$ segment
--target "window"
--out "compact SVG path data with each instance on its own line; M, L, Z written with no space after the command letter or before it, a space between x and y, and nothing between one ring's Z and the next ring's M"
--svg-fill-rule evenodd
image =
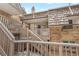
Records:
M41 27L39 24L37 28L40 29Z
M72 24L72 20L68 20L69 24Z
M70 43L75 43L75 41L70 41Z
M63 43L75 43L75 41L63 41Z
M61 28L64 29L73 29L73 27L72 23L73 25L72 20L68 20L68 23L70 23L65 25Z
M68 43L68 41L63 41L64 43Z

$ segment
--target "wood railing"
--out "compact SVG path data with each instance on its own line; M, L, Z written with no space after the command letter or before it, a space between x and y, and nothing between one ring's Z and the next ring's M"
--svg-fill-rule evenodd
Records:
M17 41L14 41L16 45L17 44L17 52L16 55L19 55L18 53L20 52L20 55L26 55L27 56L28 55L28 56L31 56L31 53L34 53L40 56L78 56L79 55L79 44L78 43L75 43L75 44L74 43L62 43L62 42L43 42L43 41L31 41L31 40L17 40ZM36 46L35 45L36 45L39 50L36 49L35 47L33 47L32 45ZM21 54L22 52L25 52L23 54ZM39 51L39 50L41 50ZM40 52L41 51L41 53Z
M46 29L32 29L30 30L34 32L32 33L34 33L38 36L43 40L45 41L50 40L50 32L49 28L44 28Z
M27 38L33 40L39 41L43 41L39 36L29 29L27 27Z
M0 21L13 33L19 33L22 26L22 24L21 23L14 19L9 19L11 20L5 19L1 19Z
M1 49L5 52L4 56L5 54L8 55L13 55L14 54L13 50L14 52L14 46L13 48L14 45L13 40L15 40L15 38L12 34L7 28L8 27L4 27L6 26L1 22L0 23L0 43ZM2 54L3 56L3 53Z
M31 30L27 28L27 40L36 41L45 41L38 36L40 35L38 35L34 32ZM30 44L31 47L35 49L41 53L42 53L39 48L38 45L32 44Z
M4 50L3 50L1 46L0 47L0 55L3 56L7 56L7 55Z

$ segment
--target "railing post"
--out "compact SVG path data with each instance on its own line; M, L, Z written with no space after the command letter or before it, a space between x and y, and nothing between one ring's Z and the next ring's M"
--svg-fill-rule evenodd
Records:
M30 54L29 49L29 43L27 43L27 56L31 55Z
M9 55L12 56L14 55L14 42L12 41L10 41L10 48Z
M59 56L63 56L63 52L62 45L59 45Z

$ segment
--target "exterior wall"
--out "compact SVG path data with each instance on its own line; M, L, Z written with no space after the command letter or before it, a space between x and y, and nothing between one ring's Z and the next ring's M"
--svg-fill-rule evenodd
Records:
M14 15L10 17L20 23L22 23L21 18L20 20L20 16Z
M49 41L60 41L61 37L61 26L52 26L54 27L50 27L50 38L51 40Z
M71 29L64 29L62 32L62 26L58 26L56 27L50 27L50 33L51 41L75 41L75 42L79 41L79 31L78 33L79 29L75 30Z

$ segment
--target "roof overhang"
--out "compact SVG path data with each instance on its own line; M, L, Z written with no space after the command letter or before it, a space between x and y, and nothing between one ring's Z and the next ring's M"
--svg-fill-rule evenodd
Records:
M19 11L11 5L8 3L0 3L0 10L1 10L11 15L20 15L22 13Z

